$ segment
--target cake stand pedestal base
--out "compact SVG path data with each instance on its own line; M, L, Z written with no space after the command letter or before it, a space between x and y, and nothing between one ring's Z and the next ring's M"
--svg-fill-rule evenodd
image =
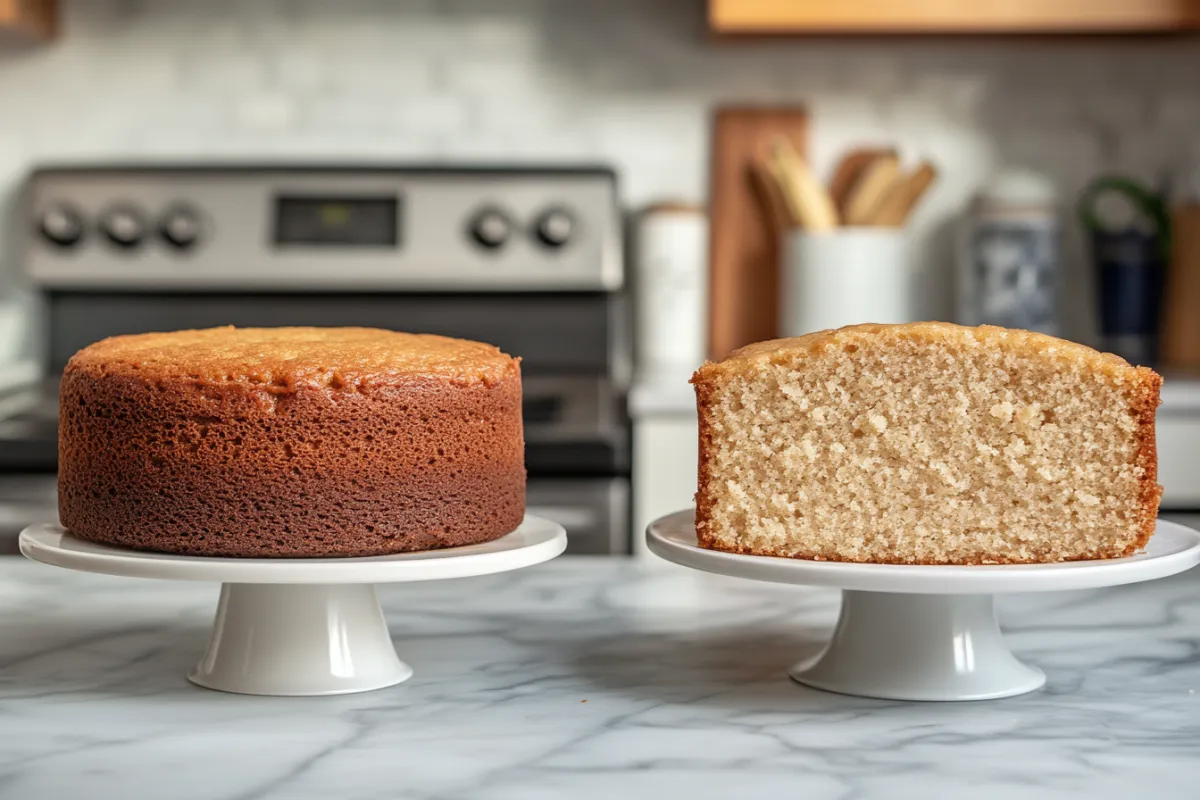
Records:
M330 695L374 690L399 683L412 676L412 669L398 658L373 584L328 585L310 584L226 584L222 586L212 634L204 656L187 678L202 687L233 693L292 696Z
M361 558L267 559L184 556L137 551L85 541L54 524L34 525L21 532L20 551L33 560L65 568L126 577L220 582L222 587L214 624L205 655L187 677L193 684L210 689L243 694L287 696L333 695L373 690L397 684L411 677L413 670L396 656L375 585L462 578L515 570L547 561L564 552L568 540L561 524L527 515L520 526L509 534L487 543L446 549Z
M843 591L841 612L831 640L820 654L793 667L788 673L799 683L828 691L876 698L925 701L978 700L1006 697L1033 691L1046 683L1042 671L1019 662L1006 645L997 623L992 595L932 595L855 591Z
M1042 564L988 565L906 565L850 563L743 555L698 547L692 510L685 510L655 520L645 533L648 549L662 558L690 568L716 574L800 586L842 589L842 609L831 639L821 653L791 668L788 674L800 684L844 694L897 700L964 701L1009 697L1036 690L1046 682L1042 672L1019 661L1007 647L997 624L993 596L1000 593L1093 589L1158 579L1188 570L1200 563L1200 532L1161 519L1145 550L1127 558Z

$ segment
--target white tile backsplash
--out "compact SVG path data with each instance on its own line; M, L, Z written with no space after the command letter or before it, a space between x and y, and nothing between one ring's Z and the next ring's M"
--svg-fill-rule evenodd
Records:
M929 314L948 316L952 223L973 190L999 164L1009 163L1046 170L1061 187L1064 216L1084 182L1101 169L1122 168L1147 179L1200 157L1200 90L1192 79L1200 65L1200 43L1185 39L867 38L718 41L705 32L702 0L345 0L335 3L312 0L65 0L63 37L49 47L0 52L0 197L8 197L22 172L36 162L72 160L276 160L609 161L621 171L623 199L632 207L662 197L702 199L706 191L710 109L720 102L805 103L814 117L808 152L819 172L827 175L845 147L868 142L895 142L908 157L932 156L943 177L914 221L913 255L929 266ZM1090 339L1087 281L1078 234L1067 241L1079 301L1071 312L1073 334Z
M280 91L272 90L255 93L249 93L234 100L234 124L252 130L286 131L297 122L297 102L290 94Z

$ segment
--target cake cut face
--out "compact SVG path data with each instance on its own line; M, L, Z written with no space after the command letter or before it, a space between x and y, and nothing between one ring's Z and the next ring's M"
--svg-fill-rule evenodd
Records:
M706 363L694 376L701 433L696 528L701 546L738 553L838 561L913 564L1001 564L1111 558L1131 555L1144 546L1153 533L1159 501L1154 421L1162 379L1150 369L1131 366L1118 357L1046 335L992 327L969 328L942 322L896 325L863 325L750 345L718 363Z
M87 347L69 360L60 385L59 504L62 524L80 538L129 548L192 555L251 557L369 556L472 544L495 539L517 528L524 516L525 482L520 363L489 344L363 328L218 329L114 337Z

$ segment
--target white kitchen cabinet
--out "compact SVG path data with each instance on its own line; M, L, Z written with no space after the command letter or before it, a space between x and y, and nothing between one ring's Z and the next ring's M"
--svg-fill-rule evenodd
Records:
M1156 441L1159 466L1158 481L1164 488L1162 504L1163 511L1200 511L1200 381L1167 375L1162 391L1162 404L1156 416Z
M644 536L646 526L657 517L692 506L696 487L697 465L697 426L694 414L690 416L656 416L634 421L633 433L634 519L634 552L640 554L646 551Z
M647 553L644 536L647 525L660 516L692 506L696 485L698 453L698 435L694 396L685 376L677 380L665 381L657 385L638 385L630 393L630 412L633 422L633 495L634 553L641 556Z
M1179 509L1200 509L1200 417L1190 416L1184 417L1171 414L1160 414L1156 427L1159 461L1159 483L1164 486L1163 507Z

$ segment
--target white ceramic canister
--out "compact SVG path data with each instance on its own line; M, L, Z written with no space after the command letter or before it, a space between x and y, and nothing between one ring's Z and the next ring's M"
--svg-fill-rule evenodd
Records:
M906 258L907 248L903 230L894 228L848 227L829 232L812 233L795 229L786 236L780 286L780 326L782 336L796 336L815 331L863 323L900 323L913 321L912 279Z
M703 206L679 203L665 203L648 207L639 215L634 240L636 355L640 373L650 376L674 375L692 371L704 361L707 343L708 219Z
M1057 209L1057 196L1053 183L1045 176L1025 170L1006 170L995 175L975 197L962 226L958 257L956 321L969 325L986 324L1031 330L1056 335L1061 331L1061 285L1060 224Z

